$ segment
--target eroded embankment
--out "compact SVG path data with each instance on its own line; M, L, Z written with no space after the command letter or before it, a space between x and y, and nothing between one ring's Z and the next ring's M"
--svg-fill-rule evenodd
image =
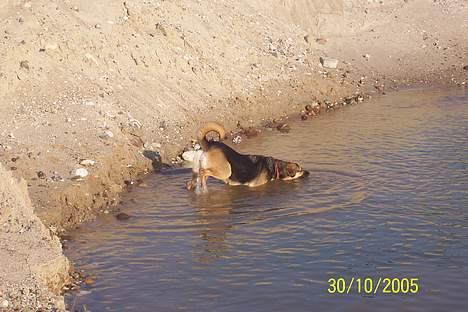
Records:
M63 284L67 282L69 265L68 261L62 253L61 245L57 237L53 236L34 213L28 194L25 180L18 181L0 165L0 282L0 310L9 310L28 311L47 310L55 308L64 309L63 297L59 296Z

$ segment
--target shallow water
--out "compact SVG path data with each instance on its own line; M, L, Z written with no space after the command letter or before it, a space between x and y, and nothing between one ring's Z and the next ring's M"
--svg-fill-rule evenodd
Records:
M392 94L361 104L323 115L312 121L294 123L290 133L269 132L242 145L241 151L297 161L312 172L308 178L289 182L274 182L258 188L230 187L211 180L208 195L197 196L184 190L184 182L191 175L188 169L172 170L148 177L145 187L135 187L124 199L121 210L135 217L119 222L112 216L104 216L74 232L66 252L78 267L93 275L95 282L91 287L83 286L83 292L67 294L68 307L85 307L90 311L281 311L343 311L461 311L467 308L468 265L468 93L457 91L408 91ZM356 278L371 277L376 282L379 277L419 278L419 292L415 294L383 294L380 288L375 295L359 294L353 286L349 294L329 294L327 280L332 277Z

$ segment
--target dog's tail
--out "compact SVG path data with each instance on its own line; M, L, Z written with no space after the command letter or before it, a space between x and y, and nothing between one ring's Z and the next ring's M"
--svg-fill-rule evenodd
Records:
M203 151L206 151L208 148L208 142L206 138L206 134L212 131L216 132L219 136L221 140L225 138L225 130L223 126L218 123L214 122L209 122L205 124L205 125L198 129L197 136L198 141Z

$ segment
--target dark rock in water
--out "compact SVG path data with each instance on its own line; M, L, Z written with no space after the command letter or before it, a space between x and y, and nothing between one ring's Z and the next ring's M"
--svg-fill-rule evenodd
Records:
M278 131L283 132L289 132L291 130L290 126L286 123L281 123L276 127Z
M129 215L125 213L121 212L122 213L119 213L115 216L117 220L127 220L131 218L132 216Z
M244 132L244 133L247 137L248 138L254 137L258 135L259 131L256 129L252 127L247 128Z
M84 284L88 286L90 286L94 284L94 280L90 277L86 277L83 281Z
M64 234L60 235L61 242L62 241L70 241L72 240L72 236L67 234Z

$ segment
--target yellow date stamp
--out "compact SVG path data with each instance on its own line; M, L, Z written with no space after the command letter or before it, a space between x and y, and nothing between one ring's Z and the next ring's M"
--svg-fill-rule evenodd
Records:
M376 278L368 277L353 277L347 279L343 277L333 277L328 279L328 286L327 290L329 294L350 294L354 293L366 295L389 294L402 294L407 295L416 294L420 291L419 278L380 277Z

